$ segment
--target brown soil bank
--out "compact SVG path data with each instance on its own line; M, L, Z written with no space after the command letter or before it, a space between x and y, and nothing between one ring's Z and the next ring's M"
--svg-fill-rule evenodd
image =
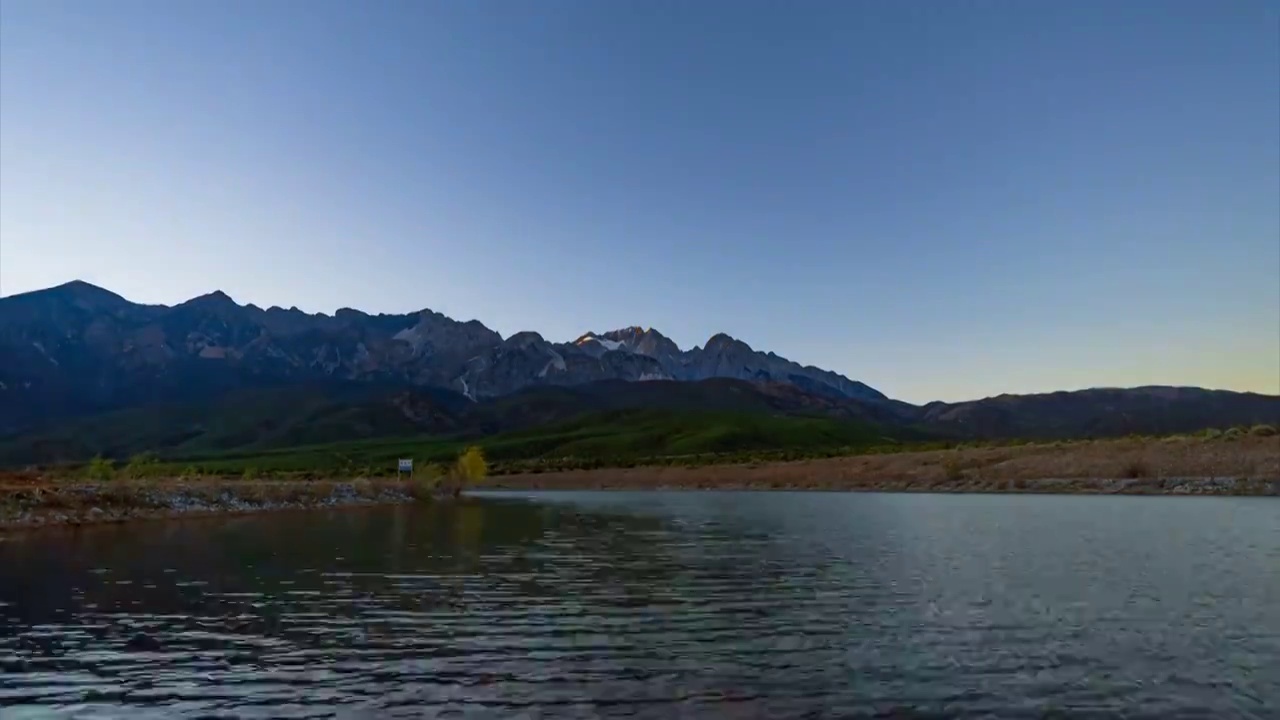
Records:
M499 489L793 489L862 491L999 492L1258 495L1280 495L1280 437L1245 436L1232 439L1183 438L1091 441L858 456L779 463L585 470L498 476L485 480L484 487Z

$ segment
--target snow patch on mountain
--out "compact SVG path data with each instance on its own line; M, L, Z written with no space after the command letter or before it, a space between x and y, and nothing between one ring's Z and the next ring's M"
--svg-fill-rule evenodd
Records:
M393 335L393 339L402 341L408 343L411 347L414 355L418 354L427 341L425 334L425 330L419 325L414 325L403 330Z
M55 366L59 364L57 360L50 355L41 342L35 341L32 344L39 352L42 355Z
M609 351L616 351L620 350L627 351L630 349L625 347L624 343L595 335L590 333L579 338L575 344L580 345L590 342L594 342L599 344Z
M717 377L725 377L760 382L786 382L821 393L844 397L883 398L881 393L836 373L798 364L771 352L767 353L756 351L750 345L725 333L717 333L709 338L705 345L684 351L677 344L654 329L633 326L602 333L588 332L576 341L576 346L594 357L599 357L608 351L621 350L634 355L642 355L656 360L669 379L695 381Z
M560 372L564 372L568 369L564 357L557 352L551 349L552 359L548 362L538 374L539 377L546 377L547 373L553 368Z

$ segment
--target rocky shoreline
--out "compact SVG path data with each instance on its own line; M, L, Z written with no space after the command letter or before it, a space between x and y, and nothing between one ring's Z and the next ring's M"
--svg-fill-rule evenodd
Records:
M744 478L698 478L695 474L682 478L677 474L628 474L624 471L576 471L571 473L501 476L485 484L485 489L518 491L525 490L742 490L925 493L997 493L1264 496L1280 497L1280 479L1229 478L1223 477L1183 477L1156 479L1096 478L1051 478L1008 480L967 480L923 482L909 480L849 481L834 479L808 479L768 480Z
M358 480L348 481L299 481L265 482L234 480L206 481L135 481L100 483L79 482L0 488L0 528L25 528L118 522L141 519L223 515L288 510L330 509L365 505L412 502L423 498L425 492L407 482Z
M40 487L0 490L0 529L70 526L149 519L225 515L290 510L314 510L421 501L424 494L405 483L375 483L359 480L348 482L306 482L255 483L246 480L172 486L162 483L104 484L82 483L54 488ZM496 477L483 484L483 490L719 490L956 493L1112 494L1141 495L1280 496L1280 479L1206 478L1122 479L1045 478L1037 480L922 483L905 481L859 482L764 482L746 478L713 480L631 472L614 470Z

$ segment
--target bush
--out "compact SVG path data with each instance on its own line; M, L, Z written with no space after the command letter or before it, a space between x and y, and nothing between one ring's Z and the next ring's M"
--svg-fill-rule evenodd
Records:
M1251 435L1262 437L1269 437L1277 435L1277 430L1274 426L1265 424L1260 424L1252 427L1249 431Z
M156 473L159 468L159 459L154 453L148 452L144 452L133 455L123 470L125 476L131 478L142 478Z
M960 463L957 459L947 459L943 464L944 478L948 481L956 482L964 479L965 475L964 470Z
M1202 436L1206 439L1215 439L1220 438L1223 434L1221 430L1211 428L1203 431Z
M407 489L409 495L415 499L424 501L432 499L439 489L444 475L441 466L433 464L425 464L415 470L412 476Z
M111 480L114 476L115 472L114 465L111 461L100 456L95 456L85 468L85 473L87 477L94 480L105 481Z
M448 473L446 490L457 496L468 483L473 483L482 479L490 472L481 448L477 446L471 446L461 453Z
M463 483L475 482L481 480L487 475L488 467L481 448L477 446L470 446L459 457L455 466L455 472L459 481Z

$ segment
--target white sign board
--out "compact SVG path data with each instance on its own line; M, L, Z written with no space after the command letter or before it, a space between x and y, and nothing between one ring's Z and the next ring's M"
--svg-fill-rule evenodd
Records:
M398 459L398 472L413 472L413 459Z

